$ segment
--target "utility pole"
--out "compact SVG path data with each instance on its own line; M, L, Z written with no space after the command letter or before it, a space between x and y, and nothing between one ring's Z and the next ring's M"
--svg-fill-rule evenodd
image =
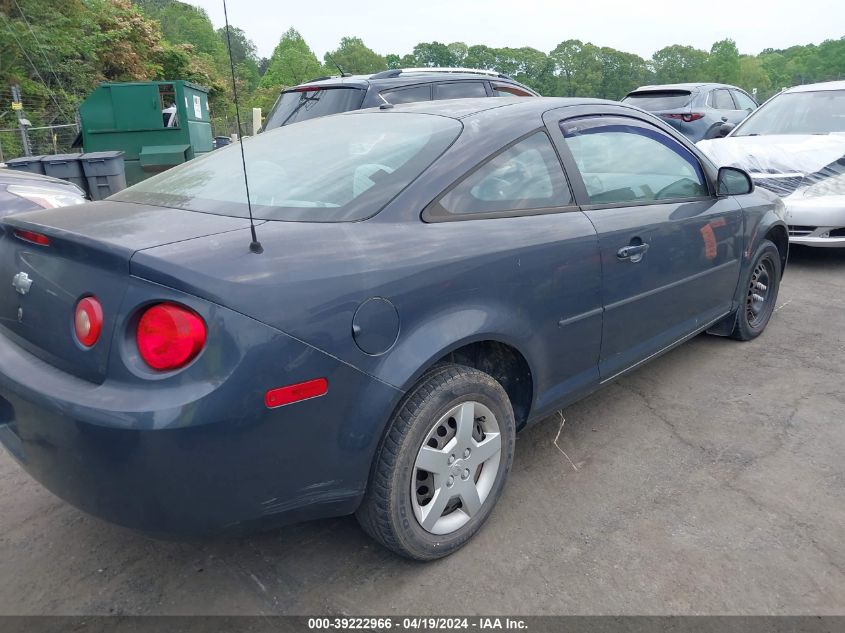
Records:
M20 87L16 84L11 86L12 100L12 109L16 112L22 141L24 156L32 156L32 151L28 136L28 128L31 124L24 116L23 106L21 96Z

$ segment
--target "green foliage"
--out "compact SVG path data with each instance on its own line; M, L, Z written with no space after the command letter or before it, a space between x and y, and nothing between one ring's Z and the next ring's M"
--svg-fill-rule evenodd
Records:
M712 45L706 68L710 80L717 82L729 84L735 84L739 83L741 67L738 49L734 41L730 39L724 39Z
M663 48L654 53L651 59L652 81L656 84L678 83L702 81L702 77L706 75L706 69L708 58L708 52L690 46L672 45Z
M340 66L344 72L355 74L370 74L386 70L388 66L385 57L379 55L365 45L359 37L343 37L338 48L328 53L324 56L325 67L333 73L337 70L336 64Z
M300 34L294 28L290 28L282 36L271 57L266 71L261 78L260 87L265 88L273 86L281 88L298 84L320 75L323 71L323 67Z

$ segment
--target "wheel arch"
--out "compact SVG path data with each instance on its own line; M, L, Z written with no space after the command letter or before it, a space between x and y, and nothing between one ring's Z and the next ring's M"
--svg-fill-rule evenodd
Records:
M780 255L781 265L781 277L785 271L788 260L788 255L789 243L788 232L786 226L782 224L775 224L766 231L764 238L774 243L778 249Z

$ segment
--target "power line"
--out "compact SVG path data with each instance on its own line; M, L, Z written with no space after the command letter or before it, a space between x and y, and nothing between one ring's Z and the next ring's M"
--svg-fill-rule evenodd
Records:
M11 27L11 25L4 13L0 13L4 20L7 29L15 40L24 56L30 64L33 70L55 104L59 112L62 116L67 117L67 115L57 101L54 94L42 77L36 66L27 53L25 49Z
M59 87L63 92L67 92L63 84L56 73L48 57L44 51L44 47L42 46L17 0L13 0L21 17L24 21L37 46L39 51L47 64L49 70Z

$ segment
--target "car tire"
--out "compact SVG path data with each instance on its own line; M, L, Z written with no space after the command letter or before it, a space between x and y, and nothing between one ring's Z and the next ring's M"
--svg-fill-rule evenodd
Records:
M512 463L515 441L515 424L512 406L501 384L484 372L463 365L447 364L437 366L422 377L398 406L377 452L366 493L356 515L364 531L389 549L408 558L425 561L441 558L458 550L479 530L489 516L501 493Z
M748 270L743 279L742 286L741 304L738 310L736 321L731 337L738 340L746 341L756 338L764 331L774 311L779 289L782 271L780 254L775 244L768 240L763 240L757 249Z

